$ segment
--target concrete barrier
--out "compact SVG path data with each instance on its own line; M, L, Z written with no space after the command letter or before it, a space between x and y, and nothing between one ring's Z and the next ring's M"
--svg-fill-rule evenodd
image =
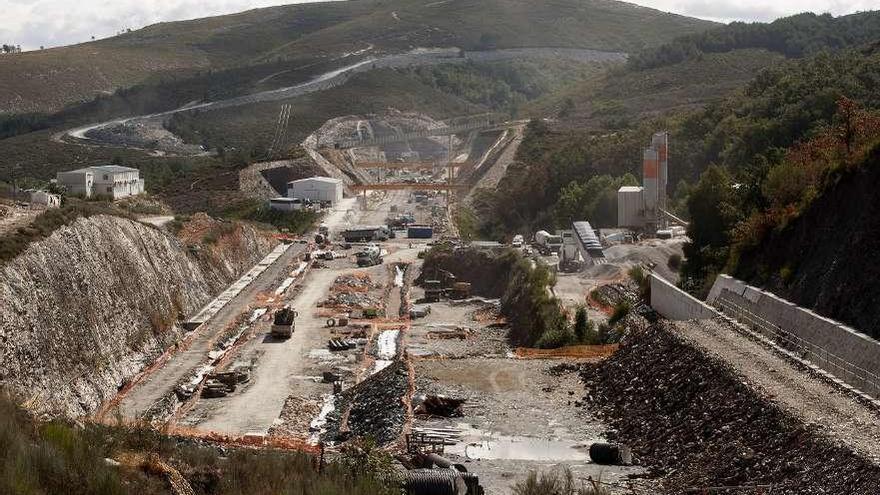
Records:
M719 275L706 301L711 305L722 309L731 316L771 337L782 340L785 347L796 350L806 359L850 385L874 396L880 395L880 342L845 325L798 306L769 292L748 285L727 275Z
M717 312L711 307L655 274L651 274L651 307L667 320L679 320L710 319L717 316Z

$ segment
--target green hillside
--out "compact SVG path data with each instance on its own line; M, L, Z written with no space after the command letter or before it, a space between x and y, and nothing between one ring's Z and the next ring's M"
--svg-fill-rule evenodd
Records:
M704 232L716 234L703 239L696 234L683 275L696 292L729 262L731 239L728 235L751 211L767 208L766 182L785 155L785 150L836 120L837 101L844 96L869 109L878 108L878 45L865 45L866 41L880 39L880 12L870 12L838 19L807 14L765 25L751 25L750 30L784 38L794 25L802 28L792 46L814 46L817 54L805 56L811 50L798 50L787 55L785 49L755 48L754 38L742 37L722 50L708 50L662 64L631 64L572 85L569 89L535 103L530 112L536 116L554 115L554 120L533 123L512 166L496 191L482 192L474 204L484 235L503 237L512 233L564 226L571 217L588 218L597 226L612 226L616 221L615 187L629 179L626 174L639 175L641 151L654 131L670 131L670 207L681 215L690 216L687 199L710 164L722 165L730 184L741 183L737 200L704 220ZM705 34L706 39L738 32L740 28L725 27ZM794 185L784 177L798 178L776 170L776 186ZM657 56L657 49L636 54L634 60L648 60ZM686 37L664 46L669 51L695 37ZM827 37L829 24L838 29L833 38ZM705 203L713 206L726 204L716 198ZM703 223L695 218L692 227ZM714 175L707 184L717 181Z
M153 78L186 75L203 69L218 69L284 60L302 60L304 65L317 57L333 58L369 47L374 53L402 51L422 46L455 46L467 49L517 47L577 47L630 52L670 40L676 35L701 32L715 24L608 0L556 0L540 2L525 0L451 0L425 3L413 0L354 0L350 1L291 5L253 10L239 14L159 24L108 39L85 44L0 57L0 113L53 112L70 103L82 101Z

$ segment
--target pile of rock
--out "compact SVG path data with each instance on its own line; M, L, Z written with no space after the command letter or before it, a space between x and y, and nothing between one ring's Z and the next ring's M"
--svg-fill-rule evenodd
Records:
M323 438L330 442L344 441L354 437L370 437L376 440L379 445L385 445L394 441L400 436L406 417L406 411L401 398L407 393L409 380L407 366L401 360L396 362L357 385L345 391L338 397L336 410L328 415L327 431Z
M382 303L381 299L362 292L340 292L333 294L319 304L318 306L331 307L350 310L353 309L364 309L381 307Z
M586 366L582 373L589 392L583 403L592 411L599 411L616 432L615 437L632 447L635 457L648 466L652 475L663 478L668 490L675 491L693 487L767 484L773 486L773 493L873 493L880 484L880 468L841 446L837 446L751 388L726 364L709 357L675 335L663 324L652 325L646 332L634 333L616 354L599 364Z

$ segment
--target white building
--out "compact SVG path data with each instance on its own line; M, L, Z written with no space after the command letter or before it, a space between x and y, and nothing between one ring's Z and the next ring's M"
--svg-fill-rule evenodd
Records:
M643 188L638 186L622 186L618 192L618 226L623 228L640 229L645 227L645 212L643 196Z
M318 202L329 202L335 205L343 199L343 192L344 186L342 180L328 177L319 177L314 177L288 182L287 197Z
M42 190L34 190L30 192L30 200L31 204L47 208L59 208L61 205L61 198L59 195L46 192Z
M115 165L107 165L84 168L67 172L59 172L56 177L59 184L65 187L68 193L72 195L80 195L87 198L100 196L118 199L140 194L144 192L144 180L139 177L139 170Z

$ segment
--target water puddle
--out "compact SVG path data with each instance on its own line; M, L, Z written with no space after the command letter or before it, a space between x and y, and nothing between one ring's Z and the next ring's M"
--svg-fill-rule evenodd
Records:
M472 428L468 425L463 425L459 443L447 447L445 451L471 459L549 461L589 461L589 442L580 442L556 437L548 438L503 435Z
M331 412L335 410L336 395L329 394L324 396L324 402L321 410L317 416L310 422L310 430L312 433L309 438L309 442L314 445L320 441L320 437L326 430L327 417Z
M381 333L378 338L377 343L376 359L374 367L371 374L378 373L392 364L397 354L397 340L400 334L400 330L386 330Z

